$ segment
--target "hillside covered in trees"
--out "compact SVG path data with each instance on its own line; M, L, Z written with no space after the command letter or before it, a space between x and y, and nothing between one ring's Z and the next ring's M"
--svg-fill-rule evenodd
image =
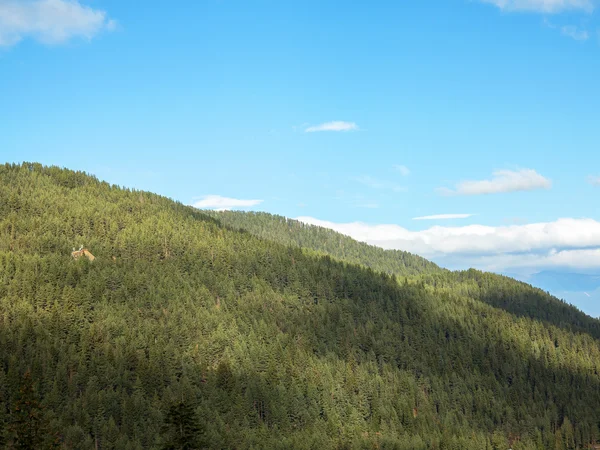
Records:
M412 280L418 279L435 288L446 288L451 291L469 296L516 314L550 322L577 331L588 332L600 339L600 321L590 317L571 305L531 285L504 276L473 270L450 272L421 257L407 252L395 250L386 250L360 242L329 229L300 222L296 220L261 212L223 211L204 211L208 215L233 228L247 231L261 238L275 241L287 245L295 245L320 255L329 255L341 261L357 264L396 276L420 275Z
M384 250L378 247L363 243L329 229L307 224L288 218L263 212L219 211L203 211L233 229L245 230L261 238L278 242L285 245L292 245L313 250L319 254L326 254L352 264L359 264L377 271L398 275L413 275L428 272L437 272L442 270L438 266L422 257L404 251Z
M600 439L600 346L597 321L530 286L476 271L451 273L413 255L364 248L350 239L310 230L314 241L298 243L276 227L257 236L243 226L151 193L119 188L80 172L26 163L0 166L0 444L10 448L124 449L236 448L411 449L583 449ZM83 244L96 259L72 258L71 251Z

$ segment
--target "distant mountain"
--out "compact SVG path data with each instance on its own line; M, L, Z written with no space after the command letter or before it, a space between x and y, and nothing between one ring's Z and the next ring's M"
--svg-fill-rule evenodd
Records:
M579 273L568 270L563 271L559 270L554 270L550 271L542 271L537 273L525 275L517 273L504 273L504 275L514 278L539 288L558 298L562 299L580 309L585 311L590 315L596 318L600 316L600 274L592 273Z
M600 273L593 274L579 273L574 273L555 271L542 271L532 275L528 278L528 282L545 290L552 292L576 292L593 291L600 288Z
M221 449L508 449L584 449L600 438L600 322L533 287L508 278L476 271L449 272L411 254L383 252L316 228L304 231L315 238L299 246L286 224L264 225L264 238L224 223L217 217L148 192L120 188L83 173L32 163L0 165L0 448L123 449L210 448ZM84 245L96 259L73 258L71 251Z
M600 273L578 273L555 271L543 271L527 277L527 282L549 292L553 295L579 307L595 317L600 317Z

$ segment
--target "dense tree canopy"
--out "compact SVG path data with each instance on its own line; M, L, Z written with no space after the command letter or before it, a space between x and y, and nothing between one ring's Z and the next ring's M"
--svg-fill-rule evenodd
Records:
M306 250L328 255L346 263L358 264L397 276L420 275L419 279L436 288L447 288L456 293L460 292L464 294L516 314L547 321L577 331L587 331L600 339L600 321L593 319L572 306L528 284L500 275L473 270L453 272L441 268L421 257L402 251L386 250L359 242L331 230L263 212L219 211L205 211L205 213L234 228L247 231L259 237L288 245L296 245Z
M219 211L204 211L209 215L232 228L244 230L264 239L275 241L285 245L292 245L313 250L319 254L326 254L349 263L363 265L377 271L400 275L412 275L416 274L443 271L437 265L419 256L404 251L384 250L378 247L363 243L329 229L304 223L296 220L261 212Z
M0 441L9 448L36 446L75 449L218 448L308 448L483 449L583 449L600 437L600 345L597 321L526 285L474 271L454 274L398 251L400 263L372 248L374 263L368 266L368 252L335 253L336 247L309 249L224 226L219 219L154 194L111 186L83 173L28 163L0 166ZM97 257L94 261L71 258L72 248L84 245ZM38 433L28 434L27 420L35 420ZM346 249L356 245L346 238L336 237ZM315 230L315 242L330 240Z

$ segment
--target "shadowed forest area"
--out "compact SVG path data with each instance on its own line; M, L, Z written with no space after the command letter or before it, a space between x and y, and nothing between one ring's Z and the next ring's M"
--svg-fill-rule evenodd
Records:
M475 271L449 272L413 254L380 250L330 231L265 214L205 213L152 193L120 188L83 173L32 163L0 165L0 445L10 448L121 449L237 448L426 449L583 449L600 439L600 323L545 292L507 278ZM70 252L84 244L96 260L73 259Z
M585 314L571 305L527 284L508 277L490 273L485 273L474 269L454 272L443 269L423 258L406 252L394 250L386 250L357 241L328 229L303 223L296 220L261 212L219 211L205 211L206 214L235 229L245 230L262 238L315 251L317 255L328 255L346 262L361 265L395 276L420 275L419 279L436 288L446 288L455 293L461 293L517 315L543 320L570 330L589 333L596 338L600 338L600 321Z

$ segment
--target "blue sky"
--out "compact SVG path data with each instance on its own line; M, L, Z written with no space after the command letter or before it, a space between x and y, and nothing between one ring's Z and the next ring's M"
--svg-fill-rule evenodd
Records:
M35 161L85 170L113 183L149 190L201 207L264 210L328 226L382 247L412 250L452 268L475 267L527 276L546 269L600 274L600 209L595 201L600 192L600 88L600 13L595 0L465 0L381 2L210 0L173 2L106 0L0 0L0 159L4 161ZM600 303L600 290L588 294Z

